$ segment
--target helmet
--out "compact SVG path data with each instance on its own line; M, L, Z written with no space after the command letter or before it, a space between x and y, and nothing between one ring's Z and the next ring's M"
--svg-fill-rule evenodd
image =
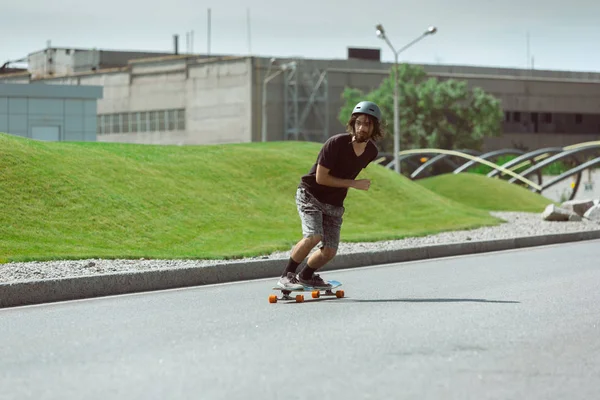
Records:
M360 101L354 108L352 114L353 115L358 113L371 115L377 119L378 122L381 118L381 112L379 107L375 103L368 101Z

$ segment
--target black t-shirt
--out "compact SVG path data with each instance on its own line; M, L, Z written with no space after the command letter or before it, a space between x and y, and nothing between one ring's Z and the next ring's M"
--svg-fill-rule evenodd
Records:
M358 157L354 151L352 143L352 135L345 133L341 133L333 136L326 141L318 154L317 160L308 173L301 178L300 186L304 188L316 198L320 202L337 206L342 206L348 190L347 188L338 188L321 185L316 182L316 172L318 164L330 170L330 175L343 179L355 179L364 168L378 156L378 150L375 144L369 140L363 153Z

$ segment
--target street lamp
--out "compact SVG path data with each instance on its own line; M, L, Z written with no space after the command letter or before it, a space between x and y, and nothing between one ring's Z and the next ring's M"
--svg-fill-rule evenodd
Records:
M437 33L437 28L431 25L427 30L414 40L398 50L395 49L387 37L381 23L376 26L376 35L385 41L394 53L394 95L393 99L394 119L394 168L397 173L401 172L399 159L400 145L399 117L398 70L398 55L403 51L407 49L425 37Z
M267 142L267 84L273 79L281 73L294 66L295 62L294 61L280 65L280 66L275 58L271 58L268 69L263 82L262 97L262 117L261 134L261 138L262 142ZM280 68L272 74L269 75L274 64Z

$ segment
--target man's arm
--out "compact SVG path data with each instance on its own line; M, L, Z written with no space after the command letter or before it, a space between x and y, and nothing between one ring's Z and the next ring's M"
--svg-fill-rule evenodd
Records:
M321 185L332 187L343 188L353 188L361 190L368 190L370 186L370 180L362 179L364 180L359 180L343 179L335 177L329 174L330 171L331 170L319 164L318 163L316 173L316 182Z

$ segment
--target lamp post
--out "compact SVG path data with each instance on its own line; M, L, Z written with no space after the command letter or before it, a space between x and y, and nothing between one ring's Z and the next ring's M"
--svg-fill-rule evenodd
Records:
M287 63L283 64L279 66L276 58L271 58L268 69L263 82L262 95L262 113L261 136L261 141L266 143L267 139L267 84L273 79L281 73L285 71L289 68L295 63L294 61ZM277 70L273 74L269 75L274 64L280 68Z
M437 33L437 28L433 26L429 27L427 30L414 40L398 50L395 49L386 35L382 24L378 24L376 27L376 35L385 41L391 49L394 54L394 93L393 98L394 120L394 168L397 173L401 173L399 157L400 147L399 113L398 65L398 55L403 51L407 49L425 37Z

